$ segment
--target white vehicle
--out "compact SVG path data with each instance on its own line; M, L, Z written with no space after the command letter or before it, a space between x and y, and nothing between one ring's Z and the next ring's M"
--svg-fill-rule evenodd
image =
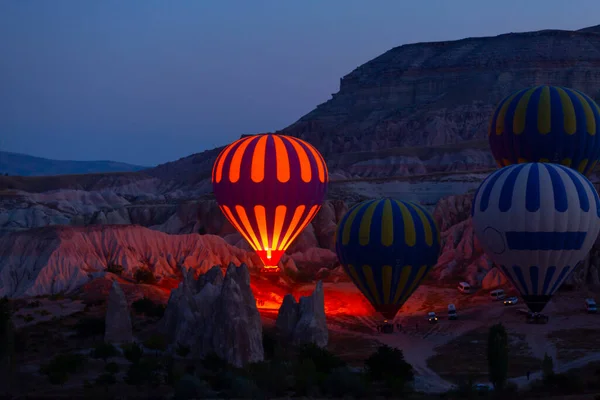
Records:
M429 322L432 323L436 323L438 322L438 318L435 313L436 312L429 312L427 317Z
M493 300L497 301L498 300L503 300L505 297L505 293L503 289L497 289L490 292L490 296Z
M454 304L449 304L448 307L448 319L451 320L456 320L458 317L455 306Z
M594 299L589 298L585 300L586 304L586 311L589 313L596 313L597 311L597 305Z
M514 296L512 297L506 298L503 303L504 303L505 306L514 305L518 303L518 298Z
M470 294L472 291L471 285L469 283L465 282L460 282L457 288L461 293Z

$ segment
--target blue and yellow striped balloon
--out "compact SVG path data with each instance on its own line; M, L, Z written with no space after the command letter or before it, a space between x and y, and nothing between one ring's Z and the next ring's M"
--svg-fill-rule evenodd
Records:
M585 259L596 240L600 229L600 198L592 183L583 175L561 165L546 163L526 163L501 168L490 175L480 186L474 197L472 205L472 218L474 233L489 259L493 261L520 292L524 301L532 312L541 312L578 263Z
M393 319L397 312L418 286L437 261L440 248L439 230L430 213L418 204L385 198L387 199L371 200L360 203L351 208L341 220L336 231L336 253L347 274L378 312L388 319Z
M570 167L585 175L589 175L600 157L600 110L597 104L585 94L574 89L552 86L538 86L518 91L502 100L495 111L491 120L488 136L492 153L497 163L501 167L519 163L538 162L555 163Z

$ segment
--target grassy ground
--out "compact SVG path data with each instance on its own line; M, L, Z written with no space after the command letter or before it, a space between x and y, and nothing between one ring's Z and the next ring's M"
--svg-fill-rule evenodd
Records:
M487 359L487 342L488 332L487 328L478 328L452 340L446 344L435 349L438 354L427 360L427 365L442 377L452 382L457 383L468 376L477 379L487 377L488 372ZM525 375L529 371L540 369L541 361L534 357L524 337L517 335L509 334L509 377L516 377ZM459 375L456 371L461 371Z
M557 349L558 360L561 362L566 362L575 360L582 357L591 352L595 352L600 351L600 330L596 329L582 328L577 329L569 329L552 332L548 336L549 340L553 342Z

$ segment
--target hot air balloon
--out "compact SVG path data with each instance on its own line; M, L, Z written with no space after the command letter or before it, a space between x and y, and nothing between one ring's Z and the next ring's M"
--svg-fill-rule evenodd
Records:
M440 248L439 231L435 222L429 212L417 204L385 198L380 200L371 200L360 203L351 208L341 220L336 230L336 253L341 264L354 283L378 312L388 319L393 319L398 311L415 290L437 261Z
M580 91L556 86L538 86L521 90L503 99L497 107L491 120L488 137L493 156L500 167L519 163L542 162L561 164L572 168L585 175L589 175L600 157L600 109L592 99Z
M540 313L551 298L577 264L586 257L597 237L600 229L600 202L598 194L592 184L586 177L572 169L560 165L547 163L526 163L504 167L491 174L480 186L473 200L472 217L474 232L486 254L501 270L521 294L524 301L533 313Z
M277 265L285 251L318 212L324 199L329 179L327 167L320 153L311 145L300 139L282 135L262 134L242 138L229 145L220 153L215 162L212 173L213 190L220 208L225 216L247 241L264 263L263 271L274 272L279 270Z

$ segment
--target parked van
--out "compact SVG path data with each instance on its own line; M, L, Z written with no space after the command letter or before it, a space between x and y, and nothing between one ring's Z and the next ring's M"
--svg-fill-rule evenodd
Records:
M588 313L596 313L597 311L597 305L594 299L589 298L585 300L586 304L586 309Z
M454 304L449 304L448 307L448 316L449 320L455 320L458 318L455 306Z
M465 282L460 282L457 288L461 293L470 294L472 289L469 283Z
M505 297L505 293L503 289L497 289L490 292L490 297L494 300L503 300Z

